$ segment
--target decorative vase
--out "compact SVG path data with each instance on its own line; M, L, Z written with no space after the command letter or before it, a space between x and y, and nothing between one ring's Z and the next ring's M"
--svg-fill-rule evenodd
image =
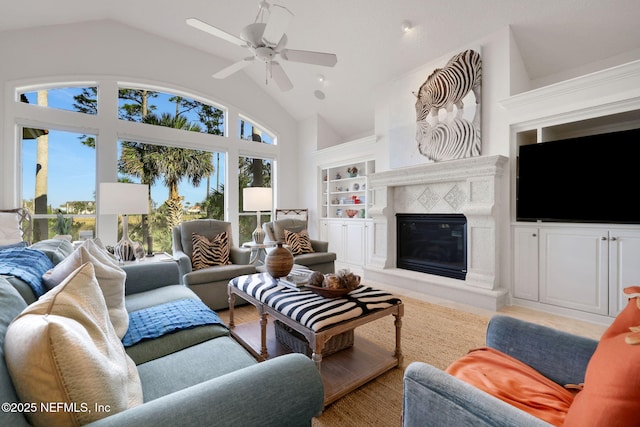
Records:
M287 276L293 267L294 261L293 256L289 250L283 246L283 242L277 242L277 247L270 252L265 259L265 264L267 271L272 277L277 278Z

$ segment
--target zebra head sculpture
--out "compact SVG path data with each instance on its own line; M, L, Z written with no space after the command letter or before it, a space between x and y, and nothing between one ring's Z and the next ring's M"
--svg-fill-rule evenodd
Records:
M482 74L482 65L480 54L473 50L466 50L452 57L443 68L437 68L431 73L420 87L417 93L413 93L416 97L416 121L425 120L430 113L436 117L440 109L444 108L450 113L455 105L460 110L464 108L463 99L470 91L474 92L476 105L480 103L480 98Z

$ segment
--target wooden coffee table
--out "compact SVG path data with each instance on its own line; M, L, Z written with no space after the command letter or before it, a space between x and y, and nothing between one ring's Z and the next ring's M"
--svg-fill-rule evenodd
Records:
M403 311L403 304L397 297L392 304L386 307L368 311L362 314L321 328L309 327L282 312L273 301L274 292L293 292L280 285L266 273L238 277L230 282L228 287L229 299L229 324L232 336L242 344L259 360L263 360L293 351L276 340L273 324L270 318L278 320L304 336L313 352L311 356L322 376L325 389L325 405L329 404L378 376L402 363L401 340L401 330ZM395 334L395 350L390 351L356 334L353 346L330 355L323 357L322 352L330 338L387 316L394 316ZM238 325L234 324L234 305L236 294L256 307L259 315L259 320ZM245 281L254 281L250 292L242 288ZM312 292L304 290L297 295L304 295Z

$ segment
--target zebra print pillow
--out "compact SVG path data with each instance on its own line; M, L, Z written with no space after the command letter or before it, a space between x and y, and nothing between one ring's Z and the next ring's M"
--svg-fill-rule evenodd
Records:
M212 266L221 265L230 265L230 244L227 232L223 232L214 236L210 239L196 233L192 233L193 252L192 257L192 268L196 270Z
M293 255L296 255L314 252L307 230L303 230L297 233L284 229L285 244L290 247L289 248Z

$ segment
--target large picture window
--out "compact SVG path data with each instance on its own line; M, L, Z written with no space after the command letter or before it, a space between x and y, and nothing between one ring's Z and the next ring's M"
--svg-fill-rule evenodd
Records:
M96 155L93 147L85 143L87 135L50 129L46 130L40 129L24 128L22 142L22 198L24 206L28 208L33 216L33 240L38 241L58 235L71 235L74 240L95 236L95 221ZM95 141L95 135L88 136Z
M148 235L153 237L153 246L156 250L171 251L171 229L176 225L186 220L209 218L224 219L224 171L219 170L225 165L224 153L165 146L129 141L119 141L118 181L150 184L149 202L151 215L138 218L130 217L129 235L135 240L146 243Z
M171 251L171 227L179 222L193 219L208 218L230 221L241 234L240 241L250 240L251 231L256 227L255 212L245 214L242 210L241 193L234 188L231 195L225 185L228 179L229 151L237 158L238 140L250 140L263 143L272 147L254 146L259 157L275 148L275 136L240 116L233 118L233 138L227 135L228 118L226 108L200 98L145 85L121 84L110 79L77 86L47 83L40 88L32 85L26 90L16 88L16 112L14 119L23 133L19 142L21 161L19 191L23 206L34 214L35 241L66 233L75 241L100 235L115 243L121 234L121 228L109 219L102 228L96 221L101 218L96 205L96 190L99 182L117 181L149 184L150 215L129 217L129 234L137 241L148 243L147 237L152 237L154 251ZM253 149L245 147L239 165L239 190L247 186L271 186L271 160L251 157ZM108 106L117 99L117 116L109 111L100 111L99 98ZM240 203L240 209L229 208L230 203ZM261 221L268 221L270 213L264 212ZM71 112L62 114L53 109Z

